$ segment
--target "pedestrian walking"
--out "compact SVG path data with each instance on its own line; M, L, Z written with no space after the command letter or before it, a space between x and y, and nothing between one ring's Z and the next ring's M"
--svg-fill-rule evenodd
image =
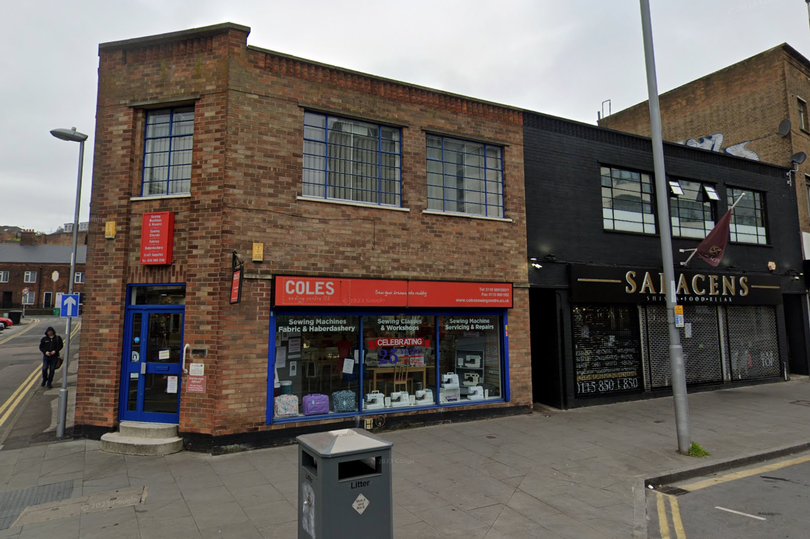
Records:
M57 363L60 358L60 352L63 347L63 340L56 332L53 327L48 327L40 343L39 348L43 354L42 375L41 387L47 385L48 389L52 388L52 383L55 371L58 367Z

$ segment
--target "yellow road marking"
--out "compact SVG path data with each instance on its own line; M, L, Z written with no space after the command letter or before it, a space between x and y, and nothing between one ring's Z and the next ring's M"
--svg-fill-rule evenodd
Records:
M674 496L667 496L669 501L672 514L673 526L674 530L678 539L686 539L686 536L680 514L678 499Z
M0 427L4 424L13 411L17 407L36 381L38 376L41 372L41 367L37 367L31 375L26 379L0 408Z
M666 508L664 498L662 493L656 492L657 498L657 508L659 523L659 528L661 536L661 539L670 539L669 528L667 518Z
M71 335L71 339L77 334L81 326L81 321L79 321L79 323L78 321L73 329L72 328Z
M780 469L791 466L810 462L810 454L805 456L775 463L752 469L740 471L713 478L702 480L689 484L680 486L680 488L691 492L731 481L748 477Z
M23 329L16 333L7 337L4 339L0 340L0 344L3 344L17 337L26 333L34 328L40 321L39 319L32 319L31 325L30 323L27 328Z

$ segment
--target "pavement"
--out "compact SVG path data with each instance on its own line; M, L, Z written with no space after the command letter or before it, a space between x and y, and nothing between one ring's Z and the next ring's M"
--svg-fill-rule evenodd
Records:
M563 411L541 408L529 415L378 433L393 444L394 523L396 539L453 537L497 539L510 538L578 539L647 537L646 479L686 477L744 462L807 449L810 442L810 379L796 376L792 381L697 393L689 395L691 436L712 454L702 460L677 454L672 398L664 398ZM0 538L64 538L293 538L297 536L297 446L290 446L217 456L188 452L161 457L129 457L101 452L97 441L75 440L0 451L0 529L4 521L13 526L0 530ZM51 506L29 507L20 519L16 515L28 503L50 502ZM350 531L340 537L355 537Z

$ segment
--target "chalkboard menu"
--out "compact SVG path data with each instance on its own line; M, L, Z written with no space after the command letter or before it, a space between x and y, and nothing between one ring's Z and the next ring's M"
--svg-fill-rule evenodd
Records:
M572 312L574 336L576 383L576 397L602 396L608 394L631 392L639 392L643 390L638 312L636 305L577 305Z

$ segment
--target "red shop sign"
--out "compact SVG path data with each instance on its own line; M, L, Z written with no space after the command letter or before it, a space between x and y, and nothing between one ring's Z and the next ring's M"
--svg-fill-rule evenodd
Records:
M240 267L239 269L233 271L231 290L230 297L230 304L235 304L241 302L241 294L243 274L243 268Z
M347 279L312 277L294 277L280 276L276 278L275 297L275 306L343 306L366 307L479 307L512 308L512 285L508 283L482 283L422 281Z
M174 212L158 212L156 213L144 213L142 217L142 230L140 260L141 264L148 265L167 265L172 264L174 224Z

